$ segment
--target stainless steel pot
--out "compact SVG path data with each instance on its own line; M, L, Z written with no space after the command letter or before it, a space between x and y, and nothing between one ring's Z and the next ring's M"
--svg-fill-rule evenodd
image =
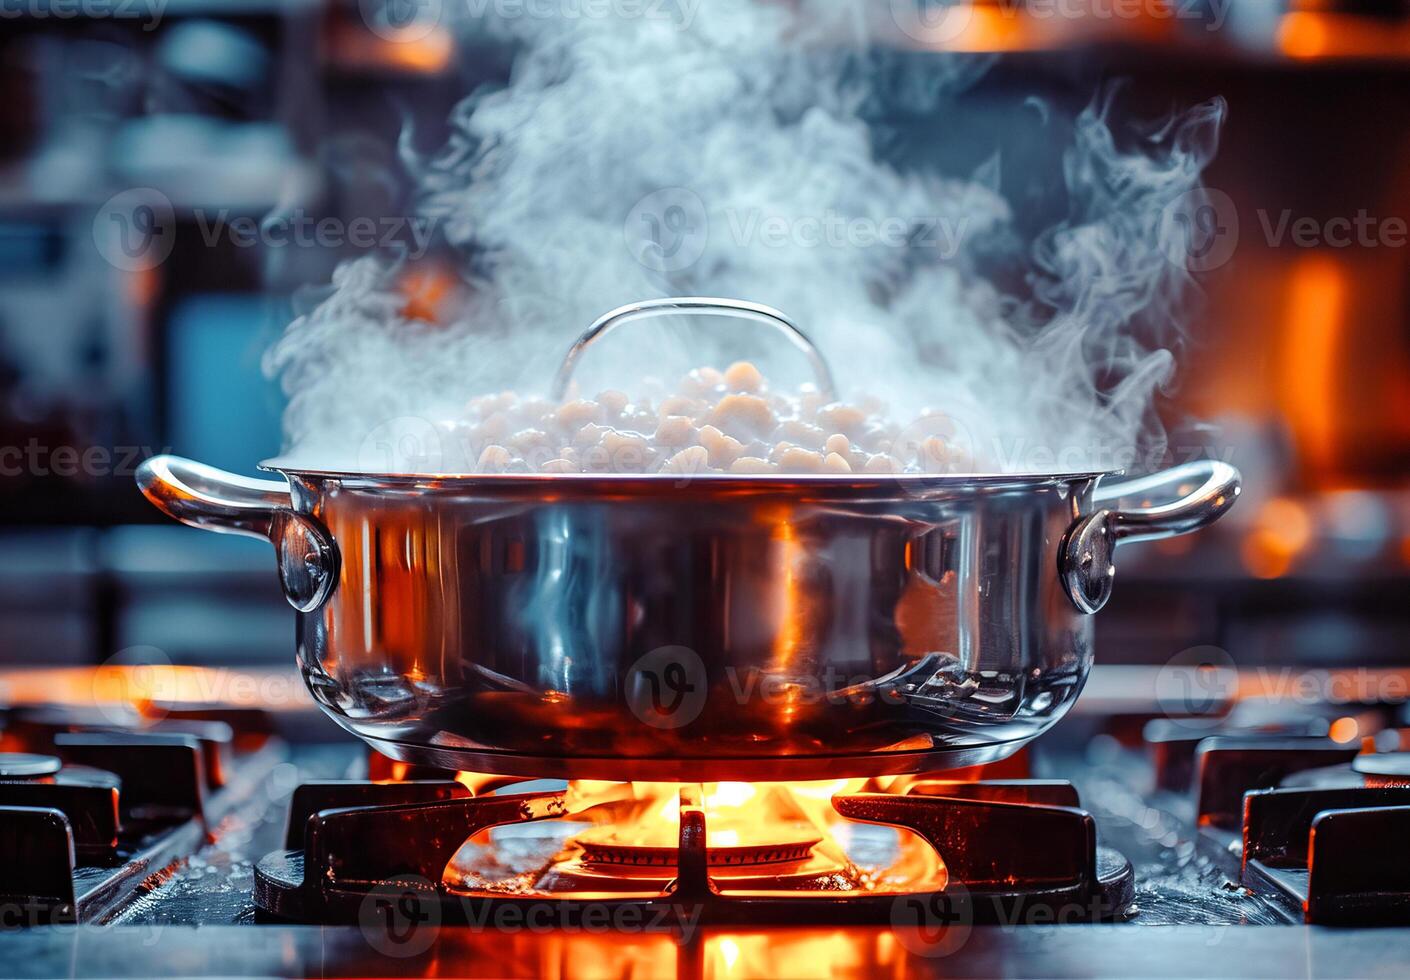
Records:
M1060 719L1078 695L1092 664L1091 617L1110 595L1116 544L1189 532L1216 520L1239 495L1239 474L1223 462L1194 462L1139 480L1111 483L1105 474L834 476L482 475L452 477L279 469L288 483L246 479L166 455L142 465L137 482L153 503L185 524L272 540L282 584L298 614L298 663L312 695L338 722L394 758L465 770L603 779L810 779L948 768L1001 759ZM730 310L785 324L801 346L807 340L774 310L722 300L675 300L615 310L593 326L570 357L560 384L582 346L623 320L657 311Z

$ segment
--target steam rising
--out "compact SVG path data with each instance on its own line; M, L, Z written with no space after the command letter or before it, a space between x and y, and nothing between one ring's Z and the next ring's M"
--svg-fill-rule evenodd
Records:
M791 314L829 359L845 396L881 395L900 424L927 406L950 415L982 469L1121 468L1163 446L1152 398L1170 379L1191 283L1182 263L1184 229L1169 217L1213 154L1224 103L1205 104L1142 134L1117 126L1111 90L1061 127L1045 105L1032 118L1070 141L1062 160L1067 215L1054 226L1026 238L999 186L997 160L962 178L900 169L881 158L866 117L878 99L920 113L961 94L985 66L982 60L937 54L887 64L866 21L879 4L710 1L687 18L475 20L464 32L492 32L520 46L508 86L467 96L454 113L450 143L428 160L409 155L423 215L437 223L465 285L452 313L434 324L408 317L399 283L408 270L392 259L365 256L340 268L325 300L293 323L265 360L288 392L286 461L305 466L366 469L369 436L397 418L454 419L473 396L510 388L541 395L568 345L600 313L627 302L669 295L723 295L769 304ZM704 330L696 323L628 326L588 354L582 392L612 387L636 394L647 374L673 380L690 367L753 357L776 384L808 380L796 353L753 324Z

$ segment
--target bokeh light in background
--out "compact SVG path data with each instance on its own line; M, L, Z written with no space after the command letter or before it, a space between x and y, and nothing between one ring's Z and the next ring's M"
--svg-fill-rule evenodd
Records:
M263 0L229 7L174 1L135 8L147 16L7 14L0 43L0 367L0 509L7 599L0 599L0 662L96 662L123 646L154 642L177 660L285 659L285 649L241 638L287 636L288 617L258 544L213 540L163 524L131 487L136 460L166 448L242 472L279 449L280 390L260 370L264 351L342 261L367 249L318 234L319 222L402 219L416 207L406 158L446 146L452 107L471 90L505 81L515 51L499 38L454 30L448 20L395 22L374 2ZM1207 228L1230 257L1199 273L1204 304L1178 357L1178 386L1161 402L1175 454L1227 456L1246 472L1247 499L1220 528L1123 559L1125 584L1102 624L1107 658L1161 659L1171 646L1151 629L1249 636L1249 656L1384 657L1410 634L1394 592L1410 571L1410 342L1406 244L1393 233L1410 215L1405 146L1382 136L1404 130L1410 108L1410 34L1403 20L1362 3L1180 3L1181 16L1102 17L1110 5L1069 3L1061 16L1034 16L1020 5L979 2L956 6L947 20L895 21L879 45L910 59L998 58L932 115L908 116L882 104L867 110L877 153L906 166L964 178L996 153L1002 191L1061 164L1056 151L1006 136L1027 99L1080 108L1105 78L1130 77L1130 110L1149 116L1223 94L1231 116L1207 180L1233 207ZM434 244L402 277L405 316L431 326L452 317L467 295L457 262ZM1051 200L1018 196L1010 203L1034 228L1054 219ZM1172 601L1165 586L1197 575L1213 584ZM1302 616L1317 649L1284 641ZM114 197L137 193L138 206L113 209ZM256 228L250 246L233 229ZM1285 617L1270 633L1267 609Z

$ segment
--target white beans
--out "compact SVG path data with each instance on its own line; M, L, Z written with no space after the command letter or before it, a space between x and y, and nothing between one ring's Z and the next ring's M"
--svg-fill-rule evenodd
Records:
M480 472L503 472L507 470L513 458L512 454L504 447L497 445L490 445L485 448L479 457L477 467Z
M937 426L933 414L904 430L887 420L883 404L869 397L854 404L827 402L809 385L791 395L772 391L756 365L739 361L722 372L709 367L692 371L656 407L649 401L633 402L627 393L609 389L590 399L576 397L561 404L505 392L477 397L466 405L462 418L444 422L440 428L447 457L435 464L438 471L496 473L634 473L703 474L960 472L972 467L949 429Z
M777 467L773 463L758 457L746 456L735 460L729 468L729 472L740 474L764 474L777 472Z
M670 415L662 419L657 426L654 437L655 445L666 447L678 447L695 445L699 437L699 433L689 417L681 415Z
M557 420L560 425L569 428L580 427L587 423L599 423L603 421L605 413L603 407L595 402L583 400L575 400L563 404L557 411Z
M709 453L701 446L696 445L685 449L671 457L663 467L663 471L675 474L694 474L709 471Z
M730 391L739 392L758 392L764 387L763 377L759 371L753 364L743 361L732 364L724 373L723 380L725 385Z
M709 423L738 439L766 435L772 432L778 422L766 399L753 395L732 393L722 397L710 414Z

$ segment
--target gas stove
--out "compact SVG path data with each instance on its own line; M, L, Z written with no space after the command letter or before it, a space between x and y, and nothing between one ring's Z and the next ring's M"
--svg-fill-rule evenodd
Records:
M1396 708L1368 706L1355 715L1359 739L1319 716L1182 718L1155 711L1106 710L1098 703L1019 755L991 766L914 776L793 783L649 784L524 779L411 767L261 709L191 704L132 708L12 705L0 741L0 897L18 975L122 975L287 973L682 976L973 973L1161 975L1323 973L1366 976L1388 968L1410 925L1410 753Z
M394 899L417 914L448 922L526 921L532 916L566 925L580 924L585 914L695 924L888 923L910 914L989 923L1027 915L1077 914L1094 921L1125 916L1133 906L1132 868L1118 853L1097 845L1094 820L1068 781L1028 779L914 779L884 788L866 780L789 784L718 783L668 787L638 784L582 784L522 793L517 785L473 797L461 782L429 780L401 783L353 782L305 784L295 793L285 850L267 856L256 865L255 903L267 912L301 921L356 922Z

